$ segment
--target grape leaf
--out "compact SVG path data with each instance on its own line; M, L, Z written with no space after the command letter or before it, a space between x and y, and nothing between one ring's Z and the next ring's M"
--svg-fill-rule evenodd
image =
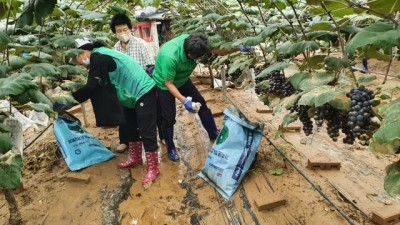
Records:
M87 74L86 70L83 69L79 67L70 65L62 65L57 67L59 68L59 69L63 75L83 75Z
M37 103L41 103L46 104L52 107L52 104L48 97L40 91L35 88L30 88L22 93L13 97L14 100L18 101L18 103L23 104L25 104L29 102Z
M46 96L50 96L49 97L52 101L53 102L57 102L66 105L74 105L79 103L73 98L73 97L70 92L61 90L62 91L56 90L49 90L46 92Z
M11 57L10 55L9 61L9 65L13 70L17 70L22 68L23 67L27 64L27 60L23 58L18 56L12 55Z
M12 40L5 32L1 31L0 32L0 51L4 51L9 43L13 41Z
M27 65L22 69L26 72L30 72L30 73L33 77L40 76L45 76L43 77L52 76L57 76L61 75L61 71L58 68L51 64L47 63L39 63L35 64L31 64Z
M21 170L22 172L23 162L21 154L17 154L13 151L9 151L5 154L0 156L0 187L7 189L15 189L20 187L21 183Z
M247 37L240 39L236 40L232 45L233 46L237 46L241 45L248 46L255 46L261 43L264 39L262 37L256 36L254 37Z
M319 49L319 45L314 41L302 41L291 44L290 46L285 45L277 49L278 53L283 55L286 56L296 56L300 54L306 52L304 51L309 50L314 51Z
M20 109L27 110L33 110L39 112L44 112L51 117L53 117L54 119L55 113L52 109L50 105L45 104L41 103L34 103L30 102L26 104L25 104L20 107Z
M10 128L3 123L0 123L0 132L5 133L9 133L11 131Z
M298 103L300 105L306 105L314 107L319 107L345 94L345 90L336 87L325 85L312 89L311 91L310 91L302 95Z
M56 48L60 48L64 47L69 48L76 48L75 41L78 38L82 38L81 36L77 35L70 35L68 36L60 36L52 38L51 41L52 42L54 47Z
M287 114L286 114L282 121L282 124L281 122L280 127L283 127L281 128L285 127L290 124L296 121L297 121L298 117L298 114L294 113L289 113Z
M291 63L281 62L277 63L275 63L265 69L259 73L256 77L256 78L260 78L267 77L269 76L271 72L276 71L280 71L286 68L287 68L292 65Z
M367 47L368 45L372 45L380 48L384 48L396 46L400 45L400 29L393 29L392 25L387 23L377 23L365 28L354 36L346 45L346 50L351 56L355 53L357 49Z
M326 60L325 61L326 69L329 71L338 71L344 68L348 68L350 65L350 61L347 59L332 57L328 57L324 59Z
M388 16L393 15L393 17L396 12L400 11L400 1L396 0L389 1L387 0L376 0L372 1L368 1L368 6L373 10Z
M386 170L386 175L384 183L384 188L388 194L392 196L399 195L400 193L400 161L398 161L388 166Z
M0 133L0 155L5 153L12 149L12 142L10 134L6 133ZM4 123L3 126L5 126Z
M400 119L398 115L400 114L400 99L396 99L390 103L382 106L378 107L377 111L379 115L383 117L383 121L380 127L373 135L372 142L370 143L370 147L372 151L387 154L393 154L399 151L400 145Z
M4 78L0 79L0 99L4 99L6 96L13 95L18 95L22 93L26 90L32 88L37 88L37 86L33 81L32 83L32 78L30 74L24 73L20 73L18 74L14 74L7 78Z
M299 73L295 74L289 78L289 80L295 89L298 90L308 91L312 90L317 87L320 87L321 85L325 85L331 82L335 78L334 74L321 72L314 75L313 75L309 73L305 72L303 73Z

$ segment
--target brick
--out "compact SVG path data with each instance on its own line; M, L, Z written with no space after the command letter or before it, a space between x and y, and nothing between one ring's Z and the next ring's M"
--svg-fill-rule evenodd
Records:
M224 115L223 111L217 111L212 113L213 117L217 117L222 116Z
M264 210L271 210L278 207L286 204L287 200L284 198L280 196L275 194L270 194L272 195L267 195L264 197L256 198L254 201L254 202L256 206L259 211Z
M308 159L308 163L307 167L308 169L317 170L340 170L341 164L340 162L334 161L329 159L321 158L311 158L313 159Z
M260 107L256 109L256 112L259 113L271 113L274 111L270 109L265 107Z
M286 131L290 132L291 131L300 132L302 128L301 126L286 126L288 127L284 127L283 130Z
M395 224L400 222L400 205L396 204L398 205L392 205L383 207L373 211L372 216L372 220L380 225L390 225Z
M91 176L89 174L79 173L74 173L72 172L68 174L66 178L67 178L67 181L81 183L89 183L91 179Z

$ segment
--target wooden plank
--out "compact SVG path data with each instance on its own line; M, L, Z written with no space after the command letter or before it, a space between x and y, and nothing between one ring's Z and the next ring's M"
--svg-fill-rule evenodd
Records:
M341 164L340 162L325 158L326 157L311 157L313 158L309 158L308 161L307 168L309 169L316 170L320 169L321 170L340 170Z
M257 113L271 113L274 111L266 107L258 107L256 110Z
M77 182L86 183L86 184L90 182L91 178L91 176L89 174L79 173L72 172L68 174L66 178L67 180L68 181L73 182Z
M383 207L374 211L372 217L373 221L381 225L390 225L395 224L400 222L400 205L396 204L398 205L392 205Z
M254 201L254 202L256 206L259 211L265 210L269 210L277 208L277 207L285 205L287 201L286 199L278 194L269 194L271 195L267 195L260 198L256 198Z

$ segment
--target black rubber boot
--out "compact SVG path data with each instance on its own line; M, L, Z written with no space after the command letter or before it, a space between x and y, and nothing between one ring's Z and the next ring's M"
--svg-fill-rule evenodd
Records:
M167 128L163 129L163 133L165 141L166 141L168 153L168 156L171 161L176 161L180 160L180 157L176 149L173 139L174 134L174 130L173 127L169 127L171 128Z

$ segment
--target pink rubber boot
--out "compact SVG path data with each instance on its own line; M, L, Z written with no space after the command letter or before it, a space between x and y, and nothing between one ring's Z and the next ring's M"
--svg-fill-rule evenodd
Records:
M131 168L143 164L142 153L142 142L129 142L129 156L128 160L119 164L118 167L122 169Z
M144 178L143 181L143 186L147 187L157 178L160 173L159 169L158 152L156 149L155 151L147 152L145 152L147 163L147 173Z

